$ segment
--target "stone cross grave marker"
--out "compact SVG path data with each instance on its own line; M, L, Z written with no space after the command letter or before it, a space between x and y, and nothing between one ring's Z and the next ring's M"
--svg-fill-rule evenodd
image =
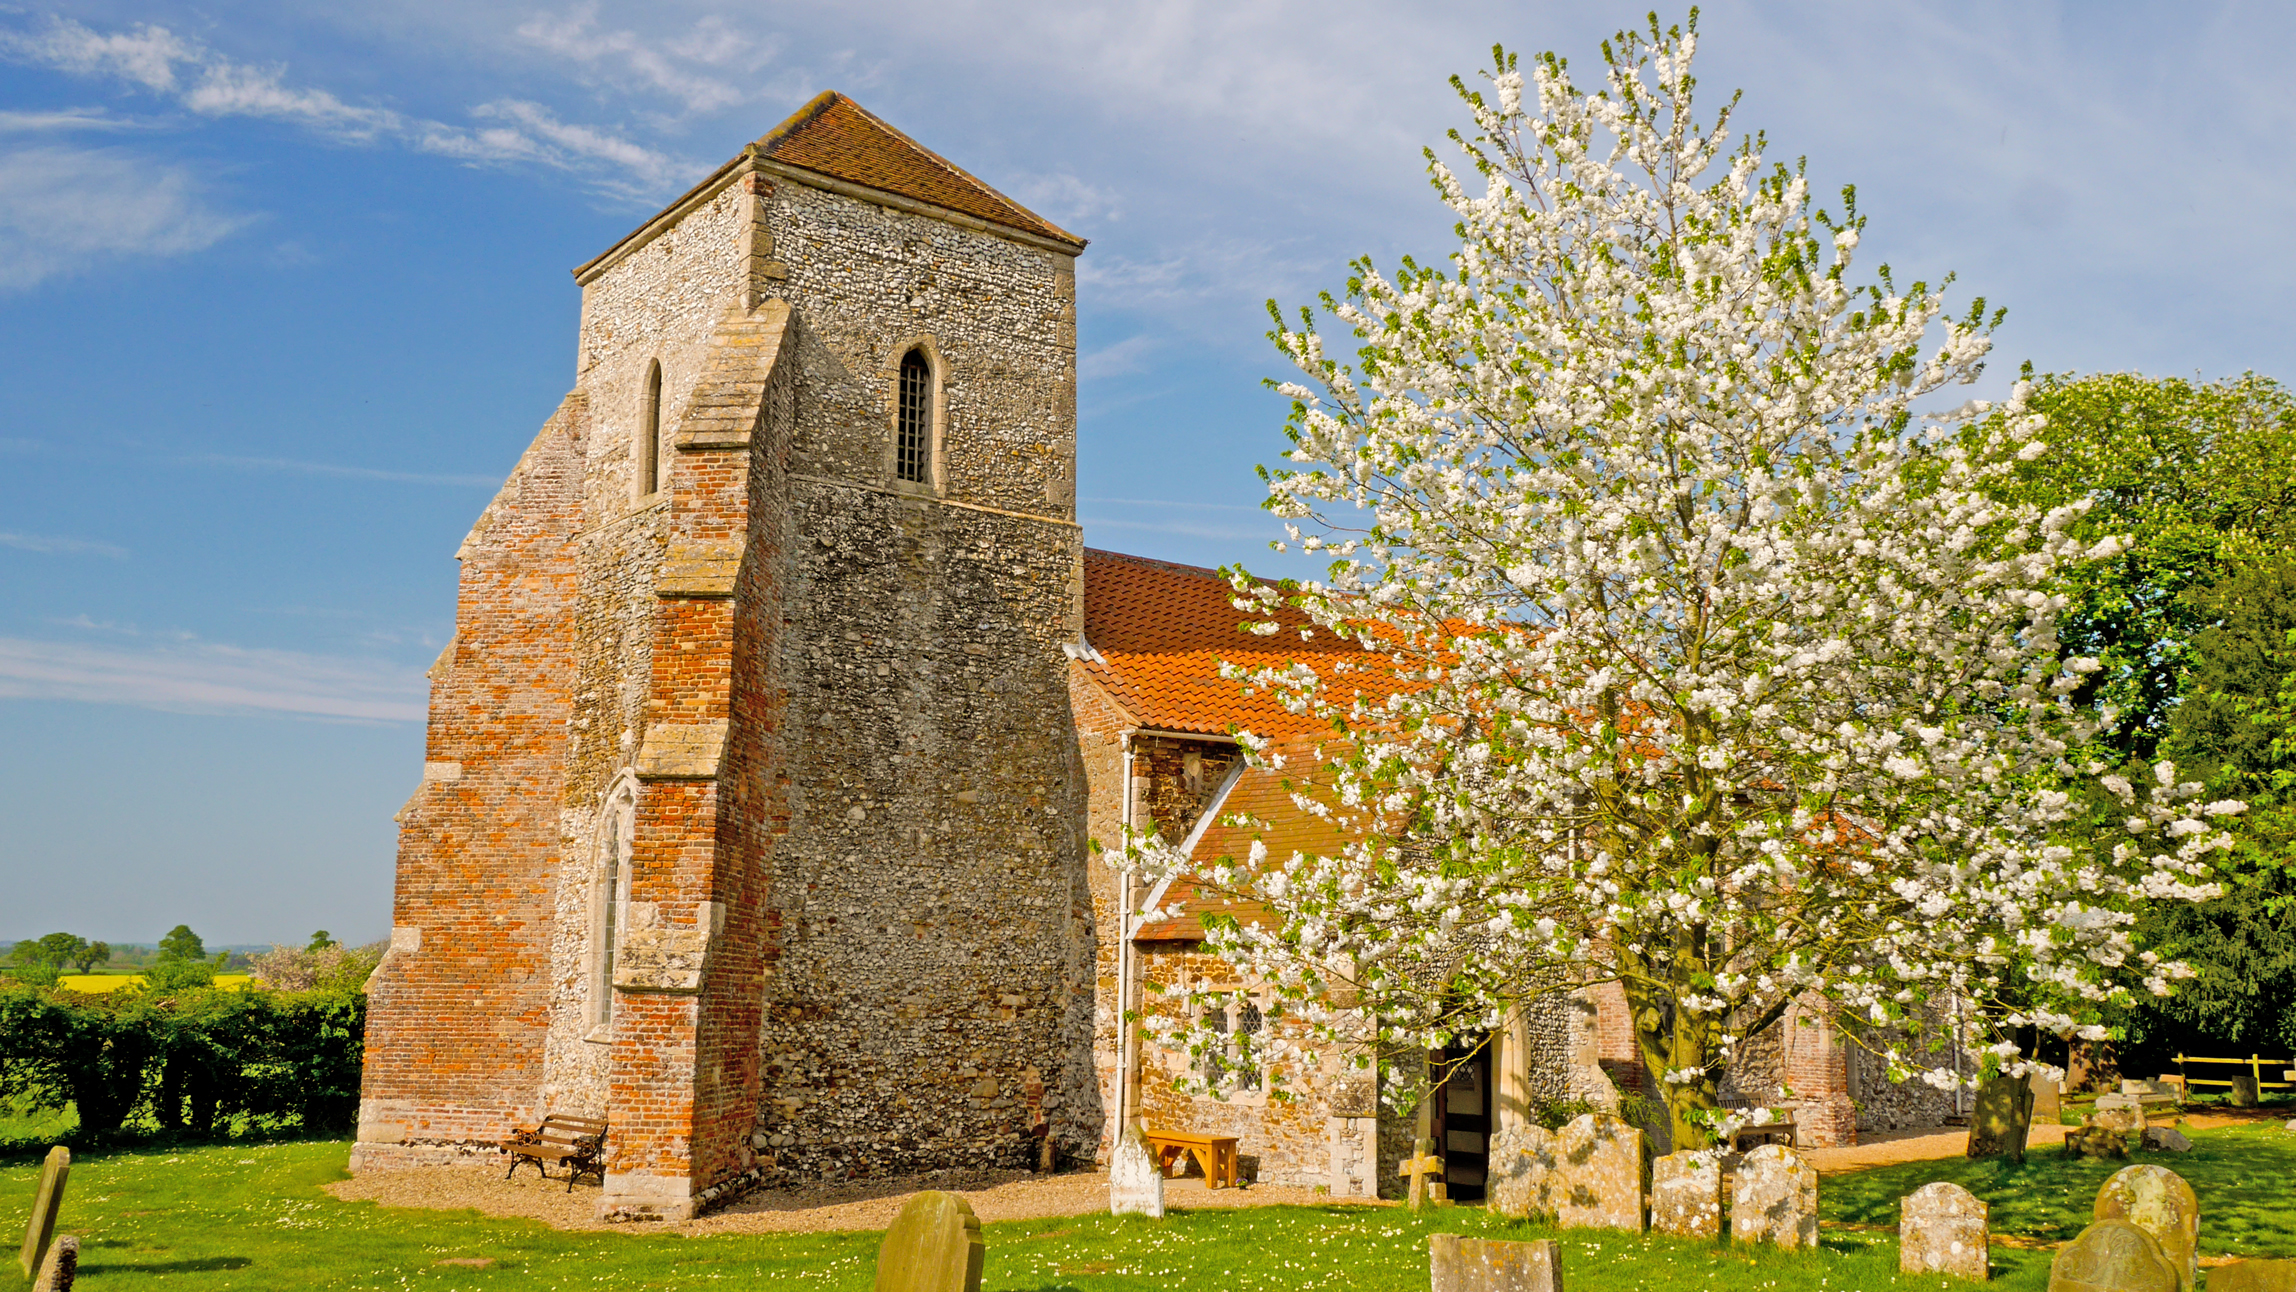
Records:
M77 1236L61 1235L50 1245L30 1292L69 1292L76 1280L79 1243Z
M1650 1200L1651 1226L1652 1230L1683 1238L1714 1239L1720 1235L1722 1211L1721 1197L1722 1169L1719 1152L1683 1151L1660 1157L1653 1161Z
M1557 1222L1562 1228L1610 1228L1641 1232L1645 1226L1647 1181L1642 1131L1608 1114L1589 1113L1572 1120L1556 1135L1557 1172L1554 1193Z
M1553 1193L1557 1164L1554 1133L1536 1124L1503 1129L1491 1138L1489 1154L1489 1205L1496 1213L1520 1219L1535 1215L1552 1215L1555 1209Z
M2093 1213L2096 1220L2121 1220L2136 1225L2153 1237L2176 1270L2181 1292L2193 1292L2198 1278L2197 1241L2199 1214L2197 1198L2189 1183L2167 1168L2149 1164L2126 1167L2113 1176L2099 1189Z
M2060 1249L2052 1261L2047 1292L2175 1292L2179 1285L2175 1268L2151 1235L2127 1221L2107 1220L2092 1223L2073 1242Z
M35 1276L53 1236L69 1173L71 1152L63 1146L55 1146L47 1153L20 1255L20 1263L27 1280Z
M1813 1247L1817 1244L1818 1180L1816 1170L1786 1146L1771 1143L1747 1152L1734 1172L1730 1231L1737 1242L1767 1241L1785 1249Z
M1421 1210L1432 1202L1443 1200L1441 1175L1444 1169L1443 1159L1432 1152L1431 1140L1424 1138L1414 1140L1414 1156L1401 1164L1399 1173L1409 1178L1408 1206L1413 1210Z
M1163 1172L1143 1128L1136 1126L1118 1137L1110 1167L1110 1212L1114 1215L1135 1214L1161 1219L1165 1213Z
M1979 1281L1989 1279L1989 1206L1961 1186L1948 1182L1934 1182L1901 1199L1901 1272L1911 1274L1941 1273Z
M1464 1238L1456 1234L1430 1234L1430 1292L1562 1292L1559 1244L1556 1240L1505 1241Z
M962 1197L951 1192L925 1191L910 1197L881 1244L874 1292L979 1292L985 1254L980 1222Z

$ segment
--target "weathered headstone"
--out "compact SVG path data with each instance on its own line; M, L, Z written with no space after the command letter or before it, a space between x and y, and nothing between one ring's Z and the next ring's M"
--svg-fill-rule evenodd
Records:
M1979 1088L1970 1121L1966 1155L1971 1159L2007 1157L2020 1162L2024 1157L2034 1102L2033 1089L2024 1077L1996 1077L1983 1083Z
M2148 1123L2142 1106L2135 1095L2107 1094L2099 1096L2092 1124L2109 1130L2125 1133L2143 1131Z
M1552 1239L1522 1242L1474 1239L1439 1233L1430 1235L1431 1292L1562 1292L1559 1243Z
M2252 1108L2260 1105L2260 1086L2255 1071L2247 1067L2233 1070L2229 1095L2230 1103L2237 1107Z
M2068 1131L2063 1142L2064 1151L2069 1156L2103 1159L2126 1159L2129 1155L2126 1135L2100 1126L2086 1125Z
M70 1170L70 1151L62 1146L54 1146L46 1156L20 1255L20 1264L27 1279L36 1275L54 1233Z
M1400 1164L1399 1173L1409 1178L1407 1201L1410 1209L1417 1211L1443 1200L1441 1177L1444 1170L1444 1160L1433 1152L1431 1141L1425 1137L1414 1141L1414 1156Z
M2296 1292L2296 1260L2247 1260L2216 1267L2209 1272L2207 1283L2208 1292Z
M1143 1128L1135 1127L1118 1137L1110 1163L1110 1212L1114 1215L1134 1214L1160 1218L1164 1215L1164 1176Z
M2052 1261L2047 1292L2175 1292L2179 1285L2175 1269L2152 1236L2137 1226L2124 1221L2104 1220L2089 1225L2074 1241L2060 1249Z
M2119 1171L2099 1189L2093 1213L2096 1220L2119 1220L2134 1224L2152 1236L2175 1267L2182 1292L2193 1292L2197 1279L2197 1237L2200 1210L2192 1187L2174 1172L2157 1165L2135 1165Z
M1732 1176L1731 1234L1736 1242L1768 1241L1782 1248L1814 1247L1817 1243L1818 1179L1816 1170L1786 1146L1771 1143L1747 1152Z
M2028 1080L2033 1092L2033 1102L2030 1114L2030 1120L2052 1125L2058 1122L2062 1109L2061 1100L2062 1080L2046 1078L2037 1073L2029 1076Z
M2188 1137L2171 1127L2149 1127L2143 1134L2142 1147L2148 1151L2182 1153L2191 1151L2192 1144Z
M979 1292L985 1254L980 1222L962 1197L951 1192L923 1191L909 1198L881 1244L874 1292Z
M1491 1210L1510 1217L1551 1216L1556 1209L1553 1194L1557 1161L1554 1133L1536 1124L1502 1130L1490 1140L1488 1187Z
M1902 1199L1900 1235L1901 1273L1941 1273L1979 1281L1989 1279L1989 1206L1961 1186L1948 1182L1933 1182Z
M57 1237L50 1245L30 1292L69 1292L76 1280L79 1240L76 1236L64 1235Z
M1556 1136L1557 1167L1553 1195L1558 1226L1565 1228L1609 1228L1641 1232L1646 1220L1646 1161L1641 1130L1607 1114L1589 1113L1572 1120Z
M1658 1157L1653 1161L1650 1200L1651 1228L1655 1231L1686 1238L1712 1239L1720 1236L1722 1214L1720 1153L1713 1151L1685 1151Z

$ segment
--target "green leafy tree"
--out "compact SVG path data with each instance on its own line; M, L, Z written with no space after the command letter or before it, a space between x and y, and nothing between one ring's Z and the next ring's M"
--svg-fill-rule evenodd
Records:
M306 952L317 953L327 948L339 945L336 940L332 938L329 932L323 929L315 932L306 947Z
M111 952L109 944L100 940L85 944L72 959L82 974L89 974L96 965L108 962Z
M207 958L203 941L188 925L179 924L167 933L159 943L157 960L162 963L174 961L203 961Z

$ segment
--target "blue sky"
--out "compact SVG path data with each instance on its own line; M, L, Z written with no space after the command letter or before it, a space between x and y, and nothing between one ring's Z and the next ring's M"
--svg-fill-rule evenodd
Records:
M1461 119L1444 78L1483 67L1490 44L1563 51L1583 71L1632 5L1217 2L802 5L369 3L299 8L246 0L191 6L119 2L0 8L0 839L0 940L56 930L143 942L186 920L213 943L381 936L388 926L395 812L419 775L424 670L451 632L456 543L571 380L577 293L568 273L820 89L839 89L1092 243L1080 264L1081 504L1091 544L1202 564L1266 557L1253 468L1283 444L1263 303L1338 287L1350 256L1441 255L1448 222L1425 188L1419 150ZM2296 14L2267 4L1778 3L1707 4L1701 89L1746 91L1739 122L1768 131L1774 157L1806 156L1821 192L1854 181L1871 222L1860 256L2010 307L1990 386L2028 358L2044 369L2296 376L2284 313L2296 282L2296 91L2282 64Z

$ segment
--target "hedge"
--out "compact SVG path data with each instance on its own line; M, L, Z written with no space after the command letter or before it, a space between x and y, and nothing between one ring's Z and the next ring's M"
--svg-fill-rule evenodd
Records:
M208 1134L233 1117L293 1118L309 1131L333 1131L355 1120L363 1043L365 996L342 988L302 992L195 990L166 994L135 990L93 995L0 981L0 1099L49 1109L76 1104L83 1137L112 1137L131 1120L147 1118L161 1130Z

